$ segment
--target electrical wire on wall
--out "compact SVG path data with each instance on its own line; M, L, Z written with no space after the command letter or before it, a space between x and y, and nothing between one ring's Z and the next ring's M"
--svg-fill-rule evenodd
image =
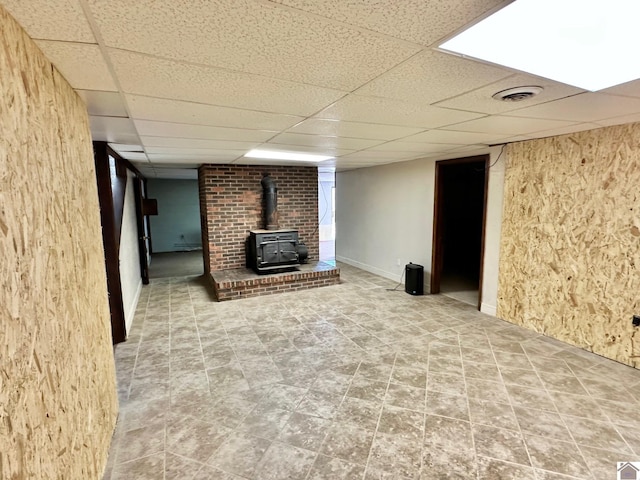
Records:
M477 171L487 171L489 170L497 164L503 153L507 145L508 144L503 144L499 154L495 161L492 164L485 168L476 170Z
M393 288L391 289L386 289L386 291L397 291L401 284L402 285L406 269L403 269L401 276L400 282Z

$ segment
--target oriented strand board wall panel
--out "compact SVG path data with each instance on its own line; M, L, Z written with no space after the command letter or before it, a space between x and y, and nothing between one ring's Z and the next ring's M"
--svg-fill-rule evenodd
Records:
M508 145L499 278L498 313L499 317L632 366L640 367L640 330L631 326L632 315L640 312L640 124L629 124Z
M0 479L101 479L116 418L117 402L99 214L91 141L86 110L80 99L12 18L0 7L0 277L2 281L0 292Z

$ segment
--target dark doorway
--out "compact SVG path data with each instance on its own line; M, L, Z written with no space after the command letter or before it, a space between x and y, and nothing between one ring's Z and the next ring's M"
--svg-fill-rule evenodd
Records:
M431 293L443 293L468 303L476 304L480 307L484 233L489 155L436 162L435 189L434 235L431 282Z

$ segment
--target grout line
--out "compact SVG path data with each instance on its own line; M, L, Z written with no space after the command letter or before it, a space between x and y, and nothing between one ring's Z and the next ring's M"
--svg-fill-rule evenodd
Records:
M535 365L531 360L529 354L526 349L523 349L525 355L533 367L535 373L539 380L541 384L543 389L553 404L555 411L559 417L562 422L562 424L566 429L570 436L573 442L573 444L577 449L581 457L584 464L587 468L591 474L591 478L595 478L583 453L571 430L568 426L556 404L556 403L553 399L552 395L549 394L549 391L546 385L542 379L541 373L540 373ZM573 372L567 363L561 359L556 360L562 362ZM585 389L590 398L589 391ZM541 357L545 357L544 355L540 355ZM533 435L539 437L539 435ZM547 438L546 436L541 438ZM526 447L526 441L525 444ZM528 447L527 450L528 452ZM559 473L561 472L556 472Z
M363 479L366 478L367 472L369 468L372 452L377 435L380 423L384 410L385 410L386 400L393 372L394 371L398 355L396 351L394 354L394 359L391 370L389 374L386 387L376 425L369 450L369 454L368 454L363 475ZM424 421L423 423L423 432L424 430Z
M511 411L515 419L516 424L526 452L530 467L536 476L534 463L525 438L525 434L521 427L518 417L516 414L513 400L506 386L507 384L502 374L502 371L496 357L494 348L488 334L487 336L489 340L490 349L500 376L502 386L507 395L508 403L511 408ZM525 356L535 371L535 366L531 363L525 349L523 349ZM517 342L519 346L521 342Z
M475 456L476 476L477 479L480 479L479 474L480 476L478 465L478 452L476 446L475 436L473 430L473 424L471 418L471 411L469 399L469 392L468 388L466 375L465 370L465 364L462 353L462 346L460 343L460 333L458 333L458 343L460 359L462 367L462 375L465 388L465 395L468 412L469 420L469 425L472 445ZM495 362L495 356L494 359Z

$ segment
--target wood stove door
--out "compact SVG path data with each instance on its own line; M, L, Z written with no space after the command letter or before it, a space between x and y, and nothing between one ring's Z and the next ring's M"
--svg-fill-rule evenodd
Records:
M261 242L262 252L262 259L261 263L276 264L280 262L279 250L279 246L277 241L271 241L267 242Z
M297 254L295 246L295 242L293 241L284 240L279 242L280 256L280 261L283 263L297 263Z

